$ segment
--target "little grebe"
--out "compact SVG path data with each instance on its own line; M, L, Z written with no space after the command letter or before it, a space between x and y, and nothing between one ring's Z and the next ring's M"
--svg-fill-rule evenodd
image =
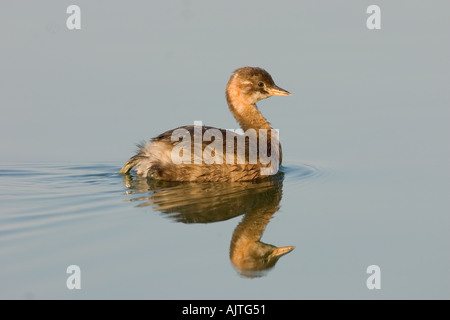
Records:
M231 131L205 126L184 126L163 133L147 142L140 145L138 153L127 161L119 173L126 174L134 167L138 175L166 181L196 181L200 182L213 181L223 182L230 181L248 181L260 179L277 173L282 159L281 146L278 140L278 134L274 134L272 127L257 108L256 102L274 95L283 96L290 96L289 92L277 86L268 72L263 69L255 67L244 67L236 70L230 78L226 90L226 97L230 110L241 127L246 132L254 131L257 143L252 145L259 151L256 161L251 161L251 134L246 135L249 139L245 139L245 148L246 152L244 156L238 154L238 148L234 148L237 140L243 136ZM188 138L191 146L186 154L192 162L174 163L173 152L180 142L178 138L174 140L175 132L185 132L184 136ZM206 141L200 141L201 145L199 149L195 147L196 134L206 138L205 132L214 132L214 142ZM260 154L261 149L265 149L272 158L276 157L277 166L270 167ZM217 137L218 132L229 141L231 137L232 145L225 144L224 138L220 144L220 148L210 148L213 143L220 142ZM202 156L207 150L214 155L215 163L208 162ZM183 148L181 154L187 151ZM194 160L200 158L200 163ZM230 164L230 157L233 161ZM265 133L264 138L261 133ZM179 150L175 153L180 154ZM261 169L269 169L265 171Z

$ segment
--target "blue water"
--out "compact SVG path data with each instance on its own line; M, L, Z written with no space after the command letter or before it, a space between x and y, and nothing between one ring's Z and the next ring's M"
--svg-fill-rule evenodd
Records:
M296 185L320 175L319 169L306 165L293 165L283 168L283 172L272 182L250 183L161 183L129 175L125 176L117 174L120 166L109 164L81 165L53 164L3 164L0 169L2 210L0 217L1 226L0 231L2 270L1 274L2 298L93 298L97 297L124 298L210 298L209 294L196 289L186 297L181 288L188 289L182 282L190 283L198 281L196 287L210 283L204 279L211 277L215 278L217 297L234 297L233 293L219 287L228 284L224 276L237 280L241 277L267 277L267 273L245 276L234 270L227 258L229 254L229 244L233 228L245 214L259 215L259 211L271 208L268 221L278 214L284 185ZM73 264L80 266L83 286L80 292L68 291L65 280L69 275L65 273L67 267ZM279 196L272 199L271 193Z
M380 192L389 187L386 180L362 188L360 179L348 172L342 175L335 169L287 161L283 168L284 174L274 182L242 184L160 184L135 177L118 175L120 164L3 164L0 169L1 207L0 224L1 298L150 298L251 299L268 298L437 298L448 297L448 229L439 210L431 211L432 203L424 199L438 196L422 193L413 198L401 192ZM240 272L230 261L230 241L245 213L246 217L269 215L261 241L277 246L295 246L294 250L281 257L272 268L258 272ZM382 290L369 291L366 286L366 267L373 264L379 265L382 271ZM68 265L79 265L81 272L81 290L69 290L66 285ZM338 186L343 175L348 184ZM371 175L372 182L379 179Z
M81 9L81 30L66 29L67 4L44 1L0 1L0 299L148 298L153 299L385 299L450 298L450 150L448 146L450 115L450 44L448 40L450 1L376 1L381 10L381 30L369 30L366 25L368 4L358 0L338 1L284 1L282 7L265 0L257 2L169 1L136 2L131 6L123 1L76 1ZM205 125L235 130L237 123L228 110L223 92L233 70L247 65L262 67L271 74L276 84L292 93L291 97L275 97L261 101L257 107L279 132L283 148L284 174L260 184L161 184L116 173L135 151L135 143L174 128L200 121ZM81 290L68 290L68 266L79 265ZM379 266L381 288L369 290L367 267ZM294 247L294 249L273 261L275 247ZM242 251L253 259L240 260ZM264 255L252 255L259 248Z

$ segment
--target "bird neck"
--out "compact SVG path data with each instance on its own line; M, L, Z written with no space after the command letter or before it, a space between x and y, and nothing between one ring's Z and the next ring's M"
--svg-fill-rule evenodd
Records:
M229 87L226 92L226 96L229 108L235 118L240 125L243 130L255 129L257 133L259 129L272 129L270 124L258 109L255 103L251 101L242 94L239 90L235 90L233 87Z

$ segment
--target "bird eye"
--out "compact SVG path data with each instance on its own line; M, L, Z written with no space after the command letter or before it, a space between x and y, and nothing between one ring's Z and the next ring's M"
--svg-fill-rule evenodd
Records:
M260 87L264 87L264 83L260 81L259 83L258 81L258 86Z

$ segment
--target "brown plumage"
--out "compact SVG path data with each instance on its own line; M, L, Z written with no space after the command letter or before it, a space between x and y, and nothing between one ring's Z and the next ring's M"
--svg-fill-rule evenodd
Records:
M211 149L211 141L202 140L201 150L194 149L194 134L197 127L191 126L184 126L165 132L145 143L138 146L139 150L137 154L128 160L119 173L126 174L134 167L138 175L166 181L190 181L207 182L246 181L255 180L267 177L260 168L272 168L268 164L261 161L259 157L256 162L249 161L250 153L249 139L245 139L245 160L237 154L237 140L242 136L230 131L206 126L202 126L202 136L210 129L222 135L222 150L215 149L210 153L218 159L222 159L221 163L208 164L204 162L196 164L194 160L196 156L202 156L204 151ZM230 110L244 131L254 128L256 135L258 156L260 149L260 139L259 129L267 129L267 154L278 158L278 164L281 165L282 156L281 147L277 138L272 142L271 137L272 129L269 123L263 116L256 106L256 102L274 95L287 96L291 94L276 85L268 72L260 68L252 67L243 67L235 71L227 84L226 97ZM172 141L175 130L186 132L182 140L191 138L191 162L175 164L172 159L172 151L181 141ZM230 150L226 143L225 137L232 139L234 148ZM274 174L279 170L277 165L269 174ZM272 145L279 146L273 150ZM230 162L230 156L234 161Z

